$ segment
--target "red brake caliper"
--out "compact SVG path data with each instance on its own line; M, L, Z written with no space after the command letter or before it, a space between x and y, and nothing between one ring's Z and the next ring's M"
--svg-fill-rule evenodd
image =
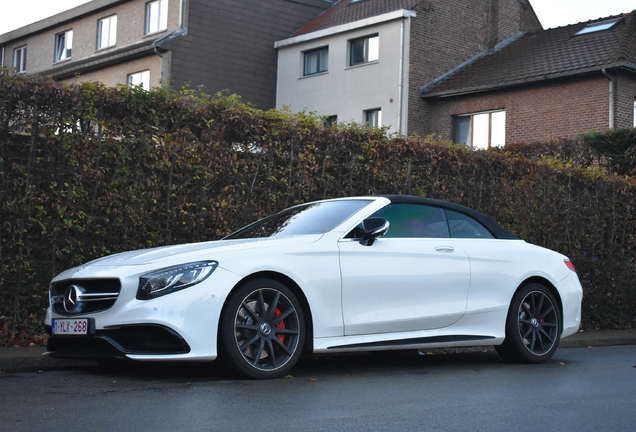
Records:
M284 329L285 327L285 325L283 321L282 321L277 324L276 325L277 328L281 328ZM281 343L284 343L285 336L281 334L277 336ZM281 315L282 313L277 307L275 310L275 316L277 317Z

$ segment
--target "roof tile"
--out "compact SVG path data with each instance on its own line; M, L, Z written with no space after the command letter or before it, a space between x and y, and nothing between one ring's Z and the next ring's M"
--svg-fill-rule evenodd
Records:
M423 96L430 97L496 88L515 83L535 81L548 77L587 71L591 69L623 62L636 64L636 10L629 13L523 35L500 49L476 59L475 61L457 69L444 80L426 85ZM590 23L604 21L614 18L620 18L619 22L609 29L580 35L574 35Z
M339 0L315 19L292 35L296 36L355 21L403 9L412 9L417 5L429 0Z

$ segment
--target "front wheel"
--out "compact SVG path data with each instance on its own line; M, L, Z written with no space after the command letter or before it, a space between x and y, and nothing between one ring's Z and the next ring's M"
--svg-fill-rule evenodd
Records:
M227 363L238 372L249 377L259 379L277 378L289 372L300 356L304 342L305 332L304 316L300 304L295 295L284 285L272 279L256 279L245 284L230 296L221 317L219 337L223 354Z
M541 363L550 359L558 347L562 328L561 317L558 305L551 291L541 284L533 283L526 286L516 293L511 303L506 322L506 337L503 344L495 347L498 353L506 360L529 363Z

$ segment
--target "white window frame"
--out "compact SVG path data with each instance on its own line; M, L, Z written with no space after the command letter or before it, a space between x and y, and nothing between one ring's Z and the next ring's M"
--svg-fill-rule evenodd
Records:
M453 121L453 140L457 143L463 143L472 148L477 149L485 149L493 147L505 146L506 110L496 110L486 111L454 116ZM466 141L459 136L459 122L466 118L470 119L468 132Z
M382 112L381 108L377 108L364 111L364 123L369 127L376 128L380 128L382 125Z
M64 61L70 59L72 55L73 31L72 29L56 34L55 39L55 62Z
M127 80L128 85L141 86L143 89L148 90L150 89L150 70L145 70L143 71L136 72L128 75Z
M25 45L14 49L13 58L13 67L15 67L18 73L26 73L26 66L27 46Z
M167 30L168 10L168 0L157 0L146 3L145 35L147 35Z
M101 49L114 46L116 45L117 25L117 14L100 19L98 22L98 30L97 45L97 49Z
M379 35L376 34L366 36L349 40L348 44L349 50L349 59L348 63L349 67L378 62L379 58ZM362 50L362 59L356 59L355 53L357 52L356 47L359 47L361 42Z

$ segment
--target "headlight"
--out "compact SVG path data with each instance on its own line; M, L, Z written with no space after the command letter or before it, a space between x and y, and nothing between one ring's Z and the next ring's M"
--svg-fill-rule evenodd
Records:
M136 298L140 300L148 300L186 288L196 284L206 279L218 266L218 261L203 261L180 265L159 270L143 275L140 278L138 290Z

